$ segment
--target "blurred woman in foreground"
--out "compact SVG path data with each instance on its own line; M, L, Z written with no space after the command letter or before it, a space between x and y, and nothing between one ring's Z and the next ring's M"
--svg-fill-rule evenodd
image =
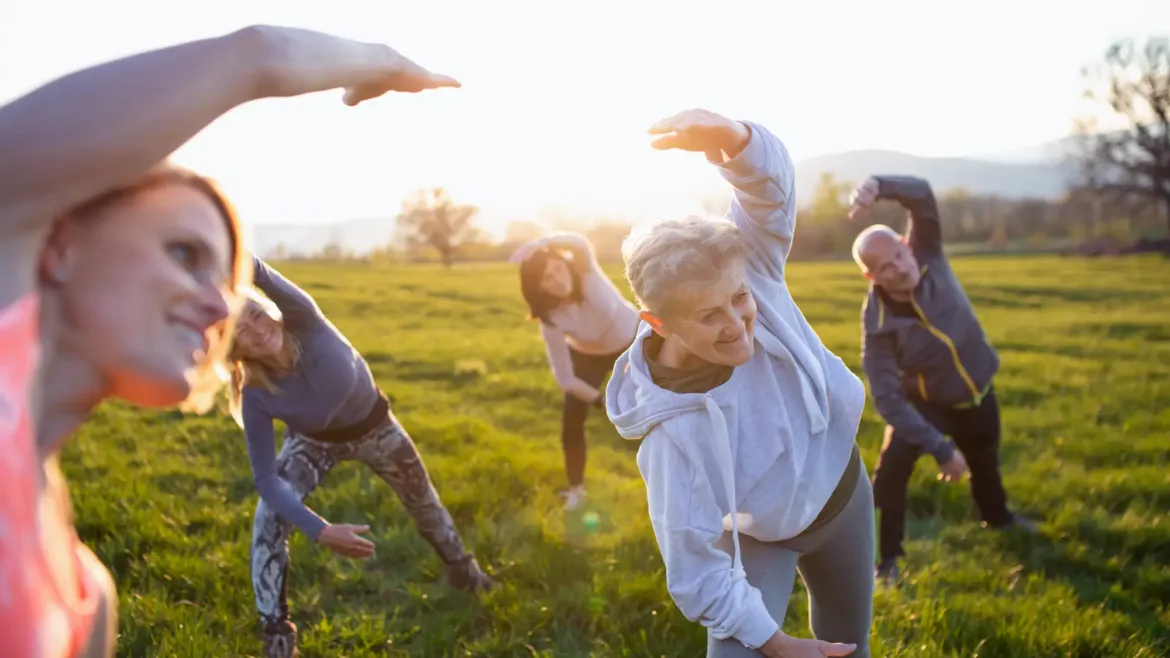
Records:
M229 204L209 181L162 163L173 151L222 114L246 101L344 88L349 106L393 90L415 92L459 83L428 72L384 45L360 43L306 30L263 26L131 56L72 73L0 108L0 456L0 647L12 658L53 658L112 655L116 630L116 597L109 573L77 537L56 455L64 442L102 400L114 398L149 407L208 408L221 381L236 290L251 277L236 217Z

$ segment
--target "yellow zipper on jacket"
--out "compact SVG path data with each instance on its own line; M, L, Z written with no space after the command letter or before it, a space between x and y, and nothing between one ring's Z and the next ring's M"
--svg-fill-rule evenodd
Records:
M974 382L961 362L957 349L950 337L929 322L913 295L911 293L910 301L924 328L946 345L950 352L955 366L958 373L972 394L974 405L978 405L984 394ZM919 383L920 391L926 389L920 375ZM925 274L927 267L923 266L920 274Z

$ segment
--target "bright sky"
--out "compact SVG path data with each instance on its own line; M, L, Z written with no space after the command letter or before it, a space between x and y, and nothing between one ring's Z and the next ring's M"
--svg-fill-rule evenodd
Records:
M799 158L842 150L881 147L923 155L960 155L1018 148L1066 135L1079 108L1080 67L1097 60L1113 37L1170 32L1170 3L1163 0L987 0L983 2L730 0L596 0L586 3L524 1L214 0L178 4L140 0L34 0L6 8L0 27L0 103L75 69L138 51L222 33L253 23L288 24L389 44L428 67L458 77L464 89L382 99L356 109L341 105L339 92L260 102L235 110L196 137L177 154L178 160L220 180L249 223L320 223L394 214L408 189L426 185L445 184L459 200L479 204L494 233L510 219L532 218L542 207L559 206L631 215L680 213L680 201L717 180L699 156L650 151L644 129L653 121L683 109L702 107L769 125Z

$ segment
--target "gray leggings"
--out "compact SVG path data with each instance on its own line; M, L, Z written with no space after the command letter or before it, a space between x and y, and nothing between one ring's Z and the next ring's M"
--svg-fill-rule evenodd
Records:
M815 638L831 642L856 643L857 647L849 658L868 658L874 584L875 527L872 486L863 466L853 495L846 507L827 525L807 535L775 543L765 543L740 534L742 563L749 583L760 590L765 605L773 618L782 628L797 570L808 590L810 624ZM743 658L762 655L734 639L716 640L709 632L707 658ZM732 554L731 536L728 532L719 542L719 548Z
M341 461L354 460L367 464L393 489L407 511L412 516L419 531L445 563L452 564L464 558L464 547L451 517L439 499L414 443L393 415L389 414L387 420L360 438L346 443L325 443L292 432L287 435L277 460L278 473L301 499L313 491L332 468ZM257 609L265 626L277 630L289 617L286 592L289 561L288 544L291 525L261 500L255 512L251 558L253 586Z

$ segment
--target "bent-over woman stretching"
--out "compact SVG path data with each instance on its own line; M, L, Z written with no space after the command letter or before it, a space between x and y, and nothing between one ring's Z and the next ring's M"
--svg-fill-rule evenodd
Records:
M569 489L561 494L568 510L581 505L585 498L584 475L586 460L585 424L590 406L604 408L604 397L600 389L617 358L632 343L639 322L636 308L625 298L603 271L588 240L580 234L564 233L531 242L518 249L511 260L520 263L521 290L529 308L529 319L538 320L550 367L564 395L562 414L562 444Z
M254 284L269 297L251 296L238 322L232 354L237 369L233 375L233 410L244 427L254 480L261 497L255 513L251 561L255 600L264 628L266 658L295 655L296 627L290 620L287 602L288 540L292 526L341 555L366 559L374 554L374 544L358 535L369 527L328 523L302 503L339 461L356 460L367 464L394 490L422 534L445 563L448 583L462 589L482 589L493 584L466 550L452 520L433 487L414 443L390 410L387 399L375 383L367 363L322 312L308 294L258 258L253 258ZM281 419L288 429L280 454L276 457L273 423Z

